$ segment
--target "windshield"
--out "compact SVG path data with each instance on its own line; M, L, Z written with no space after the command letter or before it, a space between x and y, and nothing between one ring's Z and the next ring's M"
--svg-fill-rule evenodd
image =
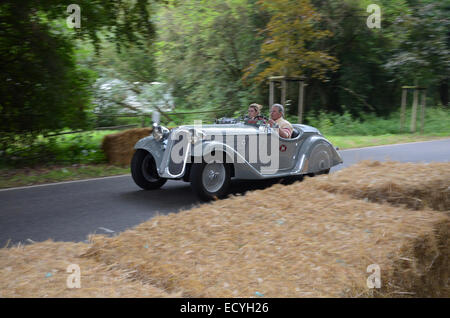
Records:
M255 118L250 118L246 116L247 117L241 118L243 117L237 118L230 118L224 117L217 119L216 119L215 123L218 124L236 124L241 123L246 125L259 126L264 125L266 124L268 120L266 117L262 116L258 116Z

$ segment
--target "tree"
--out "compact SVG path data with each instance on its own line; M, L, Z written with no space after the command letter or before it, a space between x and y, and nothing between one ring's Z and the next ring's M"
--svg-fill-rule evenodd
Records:
M449 105L449 90L448 86L450 70L450 30L449 32L450 21L449 17L450 11L450 4L443 2L438 2L426 0L413 1L408 11L398 17L391 27L391 31L396 40L393 44L392 49L392 58L384 65L387 70L393 73L398 81L404 85L411 84L416 82L420 85L430 87L438 87L441 103L445 106Z
M266 17L253 0L186 0L175 5L171 4L164 8L159 16L158 23L158 51L157 55L158 69L162 81L170 83L174 88L174 94L176 98L176 105L189 108L220 108L229 114L246 106L251 102L257 101L258 97L256 85L245 85L242 81L243 72L257 56L262 39L258 32L259 28L265 24Z
M8 142L12 142L14 137L26 138L32 140L40 133L60 130L66 127L76 128L87 125L85 109L90 105L90 87L96 74L77 63L74 52L75 39L83 39L91 41L98 50L100 46L99 31L105 30L112 34L110 38L120 49L130 43L141 45L153 38L155 30L150 19L155 1L140 0L134 1L113 0L109 2L81 0L77 2L81 9L81 29L69 30L65 23L69 1L57 2L51 0L35 1L10 1L0 3L0 89L1 143L4 149Z
M397 1L391 1L391 4L380 4L382 8L382 16L381 29L369 29L366 23L369 15L367 8L371 1L349 0L312 0L323 17L321 22L334 32L333 36L323 39L322 44L339 62L339 68L334 72L330 74L330 80L326 83L311 79L306 104L312 109L317 110L321 109L336 112L344 112L348 110L354 117L358 117L368 112L386 113L392 105L395 98L395 85L390 82L392 78L381 65L389 58L389 50L390 41L386 33L386 27L390 22L390 15L385 15L395 8L395 12L402 9Z
M316 44L326 49L329 54L337 58L340 67L330 74L329 81L324 82L310 77L306 101L307 109L317 112L323 110L343 113L348 110L355 117L363 117L367 113L376 113L376 115L387 115L397 108L399 92L399 84L393 73L387 71L384 65L392 58L392 49L397 41L401 41L405 38L398 34L393 34L392 26L398 17L408 11L408 5L405 0L380 0L376 2L381 8L381 29L372 29L368 27L367 22L369 15L367 8L374 1L366 0L312 0L313 4L320 13L322 17L320 25L333 31L333 36L325 38Z
M40 22L37 16L31 16L21 7L2 3L0 10L2 28L0 32L0 106L2 141L3 147L13 135L18 134L32 138L40 132L48 130L57 130L66 127L79 127L85 118L84 107L89 101L88 89L91 82L91 75L87 70L79 69L72 54L73 45L68 36L55 33L55 29L44 23Z
M293 0L262 0L258 2L272 15L270 21L264 30L266 37L261 49L260 56L260 60L250 68L247 74L251 74L257 64L263 64L267 67L256 76L256 81L261 82L268 78L267 77L276 75L289 76L298 76L305 75L308 70L312 77L324 80L328 71L333 71L337 69L337 62L336 58L330 55L324 50L318 49L316 43L322 39L333 35L329 30L319 30L320 15L312 5L309 0L291 1Z

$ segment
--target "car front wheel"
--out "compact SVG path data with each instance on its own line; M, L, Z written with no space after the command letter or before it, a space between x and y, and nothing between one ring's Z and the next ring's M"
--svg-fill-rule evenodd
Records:
M205 201L209 201L216 198L222 198L227 195L231 180L231 170L229 164L219 163L204 163L198 164L193 164L191 168L191 185L193 190L199 198Z
M156 164L154 159L152 155L148 152L142 149L137 149L133 156L131 163L131 171L132 177L136 184L140 187L145 190L153 190L159 188L167 182L167 179L159 177L156 168Z

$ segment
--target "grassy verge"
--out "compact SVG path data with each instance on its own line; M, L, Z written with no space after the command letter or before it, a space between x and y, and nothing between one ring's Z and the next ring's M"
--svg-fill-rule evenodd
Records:
M393 144L413 142L426 141L433 140L450 138L450 135L442 135L428 136L422 135L400 134L384 134L386 135L366 136L339 136L325 135L326 138L331 141L334 146L342 150L343 149L358 148L374 146Z
M32 168L8 169L0 169L0 188L6 188L24 186L74 180L78 180L99 177L119 175L130 173L129 167L121 167L104 164L95 165L91 164L88 165L84 164L82 165L60 166L55 166Z

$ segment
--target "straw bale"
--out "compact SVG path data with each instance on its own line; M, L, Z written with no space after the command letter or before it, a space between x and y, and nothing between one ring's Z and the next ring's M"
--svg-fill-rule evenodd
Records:
M286 186L278 184L266 189L249 192L244 196L235 196L174 214L156 217L115 237L91 236L89 244L47 242L0 250L0 297L262 297L449 297L450 214L430 210L448 211L448 164L410 164L365 162L326 176L321 176ZM80 265L82 289L66 288L67 266L72 263ZM367 266L377 263L381 270L381 289L369 289Z
M308 180L305 185L335 193L346 193L355 198L367 200L374 202L385 203L396 205L403 205L411 209L420 209L427 208L439 211L450 211L450 163L409 163L391 162L363 161L355 165L328 175L315 178Z
M136 281L128 280L129 272L112 269L91 259L79 258L81 254L85 253L90 245L83 243L68 243L47 241L45 242L0 249L0 297L99 297L175 297L175 294L168 294L164 291L153 286ZM80 268L81 288L68 288L67 280L72 273L67 271L68 265L77 264Z
M136 128L123 131L118 133L106 135L103 139L102 144L102 149L106 156L109 163L116 165L128 166L134 153L134 146L138 140L147 136L151 133L152 129L150 128Z
M395 296L409 295L424 296L442 296L448 287L449 227L449 218L444 214L426 210L416 211L353 199L347 195L330 193L312 188L277 185L273 187L205 205L175 214L157 217L115 237L109 238L92 236L93 246L83 255L119 269L133 270L135 279L158 287L171 292L181 292L184 297L254 297L261 295L268 297L302 297ZM381 269L382 288L376 291L367 288L367 267L371 264L378 264Z

